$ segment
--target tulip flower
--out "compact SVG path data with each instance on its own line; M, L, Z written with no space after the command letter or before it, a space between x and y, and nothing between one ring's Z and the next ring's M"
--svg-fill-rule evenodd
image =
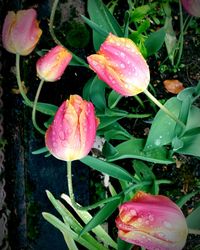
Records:
M70 61L71 61L72 57L71 53L66 49L60 45L58 45L52 49L46 54L39 59L36 64L36 67L37 73L40 79L51 82L57 81L61 77Z
M182 4L184 8L189 14L193 16L200 17L200 0L182 0Z
M84 100L78 95L71 95L69 100L64 101L62 105L59 108L54 118L53 122L48 129L46 133L45 138L46 145L52 155L61 160L67 161L71 161L83 158L88 154L92 147L96 136L96 131L98 124L98 120L95 115L94 107L92 103Z
M121 38L116 36L112 34L110 34L101 46L97 54L90 55L87 59L91 69L97 74L99 78L109 85L114 90L124 96L133 96L138 94L144 91L148 86L150 79L150 75L149 68L145 60L137 47L131 39L125 38Z
M39 27L39 23L36 19L36 11L33 9L28 9L26 10L21 10L16 13L12 11L9 11L6 17L3 25L2 38L3 45L6 50L10 52L15 54L19 54L25 56L31 53L37 44L42 33L42 31Z
M182 212L179 207L168 198L164 196L160 195L153 195L149 194L139 191L132 200L127 202L123 204L119 207L119 215L116 220L116 225L118 229L118 237L127 242L135 244L143 247L149 250L153 250L157 249L162 250L180 250L184 247L187 237L188 231L185 218Z

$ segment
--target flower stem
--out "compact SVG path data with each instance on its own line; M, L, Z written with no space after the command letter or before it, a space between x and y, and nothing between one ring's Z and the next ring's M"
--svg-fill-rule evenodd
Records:
M62 45L62 44L57 38L54 32L53 25L55 14L59 0L55 0L53 3L53 4L50 17L49 30L52 37L56 44L63 46Z
M72 178L72 174L71 161L68 161L67 164L67 174L68 188L69 196L71 200L72 205L75 209L82 210L91 210L96 208L103 204L114 201L115 200L121 199L121 198L125 193L125 195L137 188L142 187L146 185L150 185L151 183L150 181L146 181L134 184L130 186L124 190L119 193L119 194L112 197L107 198L100 201L91 205L83 207L76 203L74 194L73 189Z
M177 123L183 128L185 128L185 124L183 123L172 113L163 105L147 90L147 89L142 92L152 101L164 112L172 119Z
M189 235L190 234L200 235L200 230L196 229L193 229L189 228L188 231Z
M40 133L44 135L45 133L45 131L40 128L37 124L36 119L36 109L39 96L44 82L43 78L40 82L40 83L37 90L33 105L32 114L32 121L34 126Z
M16 77L18 86L20 93L24 100L26 104L31 106L32 104L32 103L26 95L24 91L24 90L21 79L20 72L20 55L18 54L16 54Z

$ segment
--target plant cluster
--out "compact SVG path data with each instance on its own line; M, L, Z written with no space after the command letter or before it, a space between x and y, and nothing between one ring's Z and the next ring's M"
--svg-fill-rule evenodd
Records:
M67 245L70 250L78 249L77 243L88 249L132 249L134 244L150 250L178 250L183 248L187 240L188 233L199 235L199 213L200 207L198 203L190 214L183 214L181 209L186 202L199 193L199 189L183 195L179 200L173 201L169 197L162 195L162 185L169 186L174 182L166 178L162 179L154 173L154 166L175 164L177 159L182 155L200 159L200 129L199 124L200 110L197 103L200 93L200 82L195 86L185 88L179 87L177 95L167 100L163 103L156 98L156 89L150 83L151 74L148 63L148 59L153 56L157 56L158 51L165 45L172 70L176 72L182 67L181 58L184 45L184 36L192 21L200 16L200 1L157 1L151 2L127 0L128 9L124 13L122 25L118 22L114 15L117 1L110 1L107 6L100 0L87 0L88 16L81 16L92 31L92 36L95 53L88 56L86 61L67 49L57 37L54 28L54 18L59 1L55 0L52 7L49 28L51 36L56 45L50 50L39 58L36 64L37 75L41 80L34 101L30 100L24 90L20 74L20 56L27 56L33 52L42 34L34 9L21 10L17 12L10 11L4 21L2 37L4 48L11 53L16 54L16 74L19 90L23 98L25 105L32 108L32 119L34 127L45 139L45 147L37 150L32 153L50 155L67 162L67 175L69 195L62 194L61 198L74 210L75 214L58 200L47 190L47 196L62 218L61 220L51 214L44 212L43 217L61 231ZM73 190L72 173L73 161L79 160L88 166L110 177L108 185L109 195L94 204L84 207L76 203ZM71 95L58 107L50 103L38 102L39 96L44 83L58 81L62 76L66 68L72 66L90 68L94 73L91 79L83 85L82 96L77 94ZM141 138L135 136L120 122L126 119L132 122L139 119L141 124L150 123L150 130ZM113 239L100 225L115 212L119 207L119 213L115 220L118 239ZM171 8L171 4L176 4L179 9L180 29L177 36L174 30ZM96 138L103 142L103 146L98 155L89 154ZM126 111L120 107L123 101L129 103L129 97L134 97L139 107L129 107ZM156 114L144 113L146 108L140 93L146 95L147 99L152 106ZM48 117L43 127L38 124L36 117L37 111ZM127 159L132 159L132 166L120 165L120 161L125 163ZM88 211L93 209L98 212L92 216ZM160 68L163 72L164 60ZM183 6L188 13L184 12Z

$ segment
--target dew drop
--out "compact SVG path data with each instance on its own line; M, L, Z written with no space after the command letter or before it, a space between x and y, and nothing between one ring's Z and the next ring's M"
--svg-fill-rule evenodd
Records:
M163 223L165 227L169 229L172 228L171 222L170 224L168 221L164 221Z
M65 135L63 131L59 131L59 136L61 140L64 140L65 139Z
M154 219L153 215L150 214L148 217L150 221L154 221Z
M123 62L122 64L121 62L120 67L124 69L125 68L125 64Z
M156 139L155 141L155 145L158 146L159 146L161 142L160 139Z

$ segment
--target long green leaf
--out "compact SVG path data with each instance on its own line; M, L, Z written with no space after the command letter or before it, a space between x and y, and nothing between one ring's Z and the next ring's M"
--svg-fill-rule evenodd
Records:
M165 34L165 30L164 28L160 28L160 29L150 34L150 36L146 39L145 44L145 46L147 50L147 54L148 56L153 55L161 48L164 42L166 33Z
M80 233L83 227L81 225L72 214L60 201L55 199L53 195L48 191L47 190L47 195L52 204L58 212L59 212L63 219L66 225L68 225L78 234ZM83 237L84 239L93 245L95 245L97 249L102 250L106 250L102 244L101 244L94 238L89 234L84 234Z
M92 245L77 234L73 231L61 221L53 215L49 213L43 212L42 214L45 219L55 227L61 231L63 233L67 233L73 240L77 241L77 242L85 247L90 250L97 250L96 246L94 245Z
M186 221L189 228L196 229L200 229L200 206L198 206L195 210L191 211L193 212L187 216Z
M111 155L106 159L111 162L116 160L129 158L138 159L155 163L162 164L170 164L175 163L173 159L169 157L168 152L165 148L161 147L159 147L146 151L142 150L144 149L145 140L141 139L131 139L116 146L118 153L114 155Z
M119 195L119 199L112 202L108 203L93 217L83 229L81 233L80 232L80 236L87 232L88 232L97 226L102 224L108 217L112 215L112 214L116 209L120 203L120 201L121 199Z
M100 241L104 242L105 245L109 245L115 249L117 249L116 242L113 241L113 240L103 228L101 225L98 225L98 226L92 229L92 232L98 237ZM86 225L92 218L92 217L88 211L81 210L74 208L69 197L65 194L62 194L61 197L62 198L71 206L80 218Z
M89 166L94 169L109 175L110 176L114 178L116 178L120 180L124 180L130 182L134 181L133 180L132 174L131 176L128 171L127 171L115 164L107 162L91 156L87 156L80 160L80 161L85 164Z
M88 8L88 12L91 20L98 25L103 28L106 32L110 33L110 32L114 34L119 36L123 36L123 33L120 26L114 17L110 12L106 6L105 6L101 0L88 0L88 5L87 3ZM103 36L95 31L93 33L93 42L95 50L97 51L105 39Z
M166 145L172 142L172 140L175 136L174 132L176 124L172 119L161 110L159 110L154 119L146 142L145 149L146 150ZM164 105L167 109L171 111L176 117L178 117L181 106L181 101L180 101L175 97L173 97L168 100Z
M54 116L58 108L57 106L50 104L46 103L38 102L36 108L36 110L42 113L47 115ZM25 104L29 106L29 107L33 107L33 102L29 103L31 104L27 103Z
M106 86L104 82L100 80L97 76L95 76L88 81L84 87L83 92L83 96L86 100L91 101L92 101L95 106L97 110L104 110L106 106L105 92L105 88Z

